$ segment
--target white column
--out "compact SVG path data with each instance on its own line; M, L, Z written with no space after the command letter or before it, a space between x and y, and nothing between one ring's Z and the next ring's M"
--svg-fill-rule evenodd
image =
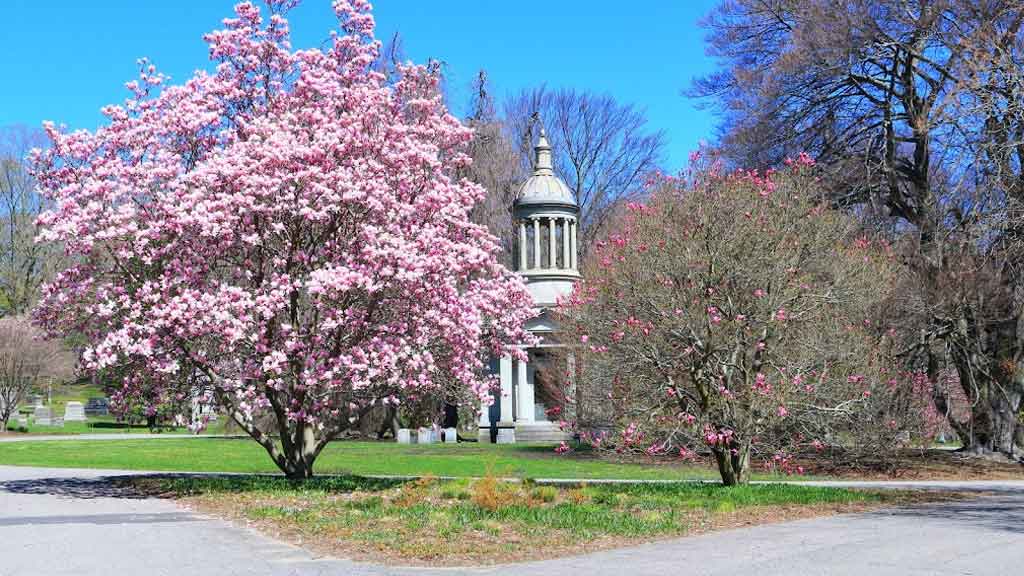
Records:
M517 381L518 394L516 410L516 421L534 422L534 388L532 383L528 382L527 375L527 363L522 361L518 361L517 370L518 368Z
M577 260L577 231L578 221L573 220L570 226L571 244L571 268L576 269L578 265Z
M513 385L513 381L512 358L505 356L500 359L499 364L499 372L501 387L500 418L500 422L511 422L513 418L513 397L512 393Z
M518 221L520 243L519 244L519 270L527 270L527 257L528 251L526 221Z
M556 218L548 218L549 244L549 257L548 268L555 269L557 262L556 239Z
M540 223L539 218L533 218L534 238L534 259L533 268L537 269L541 268Z
M562 220L562 237L563 269L571 269L570 248L570 221L567 217Z
M482 404L478 423L480 428L489 428L490 424L489 412L490 406Z

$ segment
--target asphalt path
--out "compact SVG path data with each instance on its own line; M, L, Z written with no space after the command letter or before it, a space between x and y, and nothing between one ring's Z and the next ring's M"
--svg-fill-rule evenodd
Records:
M857 487L910 487L943 490L974 490L988 493L976 499L744 528L555 560L479 568L457 569L388 567L314 555L305 550L272 540L249 529L188 511L169 500L142 497L111 485L109 477L132 472L0 466L0 576L70 575L108 576L113 574L215 576L412 575L490 575L541 576L582 574L600 576L737 575L947 575L998 576L1024 574L1024 482L823 483Z

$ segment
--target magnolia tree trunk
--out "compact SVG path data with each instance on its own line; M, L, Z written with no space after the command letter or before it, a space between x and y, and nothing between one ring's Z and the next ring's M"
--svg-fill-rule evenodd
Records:
M291 422L286 418L275 418L273 426L263 425L267 427L277 426L277 437L265 432L253 419L246 419L236 411L232 411L231 415L235 422L263 447L280 470L290 479L305 479L313 477L313 468L315 461L323 447L338 434L336 428L328 426L318 432L317 426L309 422Z
M750 442L740 442L721 448L716 447L712 449L724 486L735 486L749 483Z
M314 426L308 423L302 423L297 435L301 440L294 445L286 453L287 466L285 472L289 478L310 478L313 474L313 464L320 451L321 445L316 437Z

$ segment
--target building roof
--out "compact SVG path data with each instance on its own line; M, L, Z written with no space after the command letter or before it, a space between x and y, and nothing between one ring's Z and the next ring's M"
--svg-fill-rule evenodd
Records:
M577 203L571 190L554 172L552 162L551 147L542 128L537 144L534 149L535 153L534 171L532 176L521 185L515 203L519 205L546 204L558 204L577 208Z

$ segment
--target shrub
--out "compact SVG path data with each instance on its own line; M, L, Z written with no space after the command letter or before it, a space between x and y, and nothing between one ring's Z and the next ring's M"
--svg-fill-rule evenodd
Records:
M486 475L472 484L471 501L481 508L493 512L506 508L519 500L518 486L504 482L490 474Z
M592 445L614 450L690 456L696 452L711 452L727 485L747 482L752 455L780 465L785 472L799 472L788 454L841 439L894 438L887 426L900 406L887 383L889 375L871 321L879 301L894 285L895 267L889 246L866 237L855 219L824 206L810 162L803 160L782 173L747 172L724 176L712 170L692 173L690 179L664 178L656 181L647 204L630 204L605 240L598 242L587 258L585 278L559 310L568 339L576 341L577 428Z
M543 503L550 503L554 502L558 494L558 490L553 486L538 486L531 491L531 498Z

